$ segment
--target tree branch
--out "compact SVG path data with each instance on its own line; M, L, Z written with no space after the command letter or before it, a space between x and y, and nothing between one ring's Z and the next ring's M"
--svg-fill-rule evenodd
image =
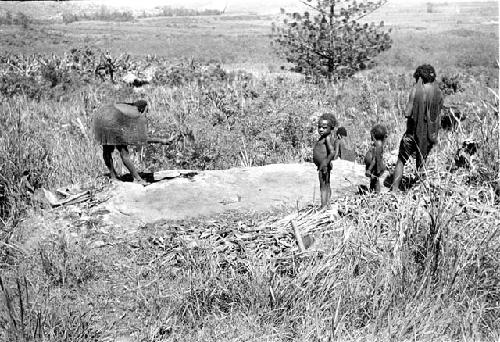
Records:
M377 10L381 7L387 3L387 0L383 1L382 1L380 5L375 8L373 8L369 11L366 11L368 12L362 14L354 19L355 20L359 20L367 16Z
M321 13L322 14L327 14L325 13L327 12L322 9L312 5L306 2L302 1L300 1L300 2L309 7Z
M290 45L294 46L295 48L299 48L306 49L315 54L321 57L328 59L333 59L333 58L331 54L326 54L310 45L306 42L295 39L293 42L290 42Z

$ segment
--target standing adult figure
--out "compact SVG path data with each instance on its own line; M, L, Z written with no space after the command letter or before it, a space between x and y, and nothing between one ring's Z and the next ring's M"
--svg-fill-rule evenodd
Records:
M110 103L101 107L95 112L93 120L93 128L95 137L99 144L103 145L103 158L112 179L117 179L117 174L113 165L112 153L116 148L119 152L124 165L125 165L135 181L144 185L145 181L140 177L130 158L127 145L142 145L148 143L158 143L167 144L172 142L173 138L169 139L161 138L149 138L147 132L147 120L145 115L148 111L148 106L146 100L140 100L130 103Z
M441 92L438 86L435 82L436 74L432 65L425 64L418 67L413 76L416 82L409 95L409 100L405 110L405 116L407 119L407 127L399 145L398 159L395 170L393 183L391 189L393 191L398 191L403 174L404 166L411 156L415 158L417 171L421 171L433 146L437 143L440 124L440 116L443 100Z

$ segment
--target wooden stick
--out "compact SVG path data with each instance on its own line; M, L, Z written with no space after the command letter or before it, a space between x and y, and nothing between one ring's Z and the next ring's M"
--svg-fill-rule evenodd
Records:
M305 252L305 247L302 238L298 229L292 219L290 222L290 223L294 231L294 234L298 244L299 248L301 252Z
M148 143L157 143L164 144L164 145L172 143L175 139L175 137L166 138L148 137L147 142Z

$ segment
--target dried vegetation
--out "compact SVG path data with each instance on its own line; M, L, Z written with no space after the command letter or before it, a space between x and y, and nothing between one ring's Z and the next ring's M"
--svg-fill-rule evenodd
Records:
M500 337L500 213L494 189L499 173L498 108L497 80L492 76L491 65L461 67L449 66L443 72L442 87L448 93L446 105L459 110L466 118L441 134L440 143L430 158L426 177L401 195L355 195L338 200L336 210L319 212L314 207L265 213L233 213L181 222L159 222L127 236L93 217L69 228L66 221L82 216L82 207L45 211L37 224L21 225L37 205L33 190L75 183L96 190L106 185L100 147L95 145L88 129L92 111L110 98L130 100L143 96L151 103L150 123L154 135L179 135L173 147L147 147L136 161L140 169L152 171L164 168L213 168L295 161L309 161L317 113L332 110L347 128L351 145L361 157L369 142L368 130L375 121L386 124L390 132L387 151L395 150L404 128L402 111L411 81L410 70L403 67L377 68L335 85L305 83L282 74L259 78L241 72L232 74L215 65L190 62L173 64L161 59L124 59L128 70L141 71L153 65L158 71L144 92L94 79L95 53L84 66L69 65L70 55L86 56L82 48L64 56L22 57L5 56L2 60L1 75L11 81L3 83L0 125L0 272L0 341L114 341L124 335L135 341L227 341L244 340L353 341L391 340L398 341L497 341ZM467 137L478 142L478 152L466 169L455 167L455 153ZM37 244L26 247L20 237L41 232L39 226L55 234L42 234ZM308 248L300 252L291 223L295 224ZM43 89L33 97L31 89Z

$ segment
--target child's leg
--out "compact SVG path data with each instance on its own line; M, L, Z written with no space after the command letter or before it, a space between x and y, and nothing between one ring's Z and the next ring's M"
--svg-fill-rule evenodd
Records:
M321 208L322 208L326 205L327 197L326 187L325 183L325 179L324 174L320 171L319 170L318 175L320 186L320 192L321 204Z
M400 184L403 176L405 161L399 158L398 159L393 176L393 182L391 187L391 191L399 191Z
M375 189L374 189L376 193L380 193L381 191L381 186L380 177L376 177L374 181L375 181Z
M115 179L117 179L117 175L113 165L112 155L112 151L113 153L115 147L112 145L103 145L103 157L105 164L107 167L110 173L110 178Z
M377 188L376 182L377 184L377 178L373 176L371 176L370 179L370 192L372 192L376 191L376 186Z
M319 174L318 172L320 185L321 203L321 208L328 207L329 207L330 203L331 194L330 181L330 172L324 173L323 174L320 170Z
M143 182L142 178L139 175L130 159L128 150L126 145L118 145L117 148L119 151L123 162L133 177L135 181L142 182Z
M327 198L326 202L327 208L330 208L331 194L330 176L330 174L331 170L329 169L327 174L325 175L326 179L327 194Z

